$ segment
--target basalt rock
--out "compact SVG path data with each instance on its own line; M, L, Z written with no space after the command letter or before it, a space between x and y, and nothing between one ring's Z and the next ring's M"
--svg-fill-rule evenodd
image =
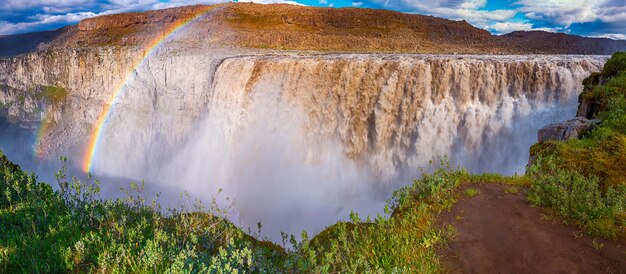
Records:
M549 125L539 130L538 135L538 141L543 142L551 140L562 141L567 141L567 140L580 138L582 134L591 130L598 124L599 124L600 120L589 120L583 117L575 117L577 118L566 121Z
M554 143L544 143L547 141L566 141L572 139L578 139L586 132L591 130L602 121L598 120L590 120L583 117L576 117L576 118L566 121L548 125L542 128L538 132L538 143L534 144L530 149L530 155L528 161L527 167L532 166L542 151L544 151L550 147L554 146Z
M603 107L601 103L597 101L593 94L593 88L598 85L602 85L606 82L606 78L604 77L602 73L596 72L590 75L590 76L583 80L583 92L579 96L578 100L579 104L576 116L579 117L583 117L589 119L593 119L596 114L602 111Z

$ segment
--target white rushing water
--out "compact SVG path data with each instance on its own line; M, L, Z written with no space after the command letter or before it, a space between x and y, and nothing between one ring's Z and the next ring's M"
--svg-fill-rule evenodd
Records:
M380 213L391 191L419 176L418 169L447 156L454 165L460 165L474 172L497 172L507 174L524 172L529 147L536 141L536 132L541 126L573 117L583 78L600 69L607 57L601 56L476 56L386 55L258 56L228 58L217 63L209 58L162 54L153 57L135 71L105 129L94 165L96 174L122 178L146 179L149 187L185 190L207 202L220 189L234 201L232 219L246 227L256 227L257 222L263 222L264 234L278 241L280 231L297 234L304 229L315 233L340 219L346 219L352 209L365 215ZM83 118L93 123L93 115Z

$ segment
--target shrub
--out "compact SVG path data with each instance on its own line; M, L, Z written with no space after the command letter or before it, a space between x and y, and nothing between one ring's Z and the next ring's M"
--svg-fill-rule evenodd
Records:
M604 66L602 73L603 73L605 77L609 77L613 76L622 71L626 71L626 52L616 52L618 53L614 53Z
M411 185L395 191L386 208L389 217L378 216L375 220L363 220L356 214L351 214L351 222L335 224L324 231L310 241L305 241L297 245L293 256L297 256L295 272L312 272L316 273L339 272L428 273L442 272L436 251L437 247L442 245L451 237L452 229L443 230L434 223L440 211L451 207L455 201L455 192L457 187L470 176L462 169L453 170L445 163L431 175L425 174Z
M587 177L573 170L558 168L553 158L540 158L529 169L528 175L532 180L528 198L535 205L549 208L557 215L568 221L575 221L590 233L596 235L613 238L624 238L624 228L626 224L626 186L620 185L603 189L598 178L593 176Z
M534 145L531 149L531 158L540 156L551 157L559 168L576 171L585 177L597 177L602 187L611 186L626 185L626 136L626 66L626 53L616 53L607 63L603 72L603 76L606 80L605 84L593 83L592 92L582 95L587 96L587 100L592 101L597 107L596 117L603 121L592 131L585 134L580 140L576 139L565 142L557 142L551 141Z
M465 196L470 198L476 196L480 194L480 190L473 188L466 188L464 192Z
M133 184L125 191L125 199L105 200L99 197L99 182L86 183L73 178L67 178L63 169L56 174L59 187L55 192L49 185L37 181L36 176L24 172L0 154L0 227L4 228L0 236L0 272L62 272L163 273L200 272L222 273L245 272L272 273L384 272L433 273L441 271L436 248L442 245L454 230L438 228L435 221L441 211L452 206L455 201L455 189L470 176L463 170L452 170L447 165L395 192L386 209L386 216L362 220L358 214L352 212L350 222L338 222L311 240L304 231L301 242L284 234L284 246L290 241L292 248L289 253L271 243L257 241L223 218L226 212L214 203L207 209L197 201L192 208L168 209L166 215L156 202L147 204L141 195L143 184Z
M261 246L254 240L222 217L224 212L213 203L208 210L197 201L193 208L171 209L166 216L156 203L146 204L141 195L141 185L132 184L124 199L104 200L99 197L99 182L87 183L72 178L68 180L63 169L57 174L59 190L54 192L48 184L38 182L35 176L24 172L0 153L0 227L4 228L0 236L0 272L112 272L116 273L189 272L221 270L226 272L245 271L274 272L276 258L283 255Z

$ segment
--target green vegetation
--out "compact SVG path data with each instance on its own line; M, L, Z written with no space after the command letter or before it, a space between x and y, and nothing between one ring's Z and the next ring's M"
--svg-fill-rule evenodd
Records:
M531 155L541 158L528 171L528 176L531 183L530 200L537 205L547 207L564 220L576 222L590 234L607 237L626 239L626 53L616 53L606 64L602 72L591 76L585 80L586 90L582 95L584 100L593 106L593 115L602 120L601 124L580 139L575 139L564 142L550 141L534 145L531 149Z
M510 186L505 189L505 193L511 194L515 194L519 193L519 187L515 186Z
M602 74L606 77L610 77L615 76L625 71L626 71L626 52L617 52L608 60L603 69Z
M500 174L490 173L485 173L481 174L473 174L467 178L467 183L487 183L504 184L514 186L528 185L529 183L527 176L521 176L516 174L513 176L505 176Z
M574 221L591 234L611 238L620 238L624 236L626 225L626 185L620 185L613 187L608 187L603 190L598 177L586 177L575 171L559 168L553 158L537 159L536 164L529 168L528 175L532 181L530 188L529 200L536 205L549 208L556 215L567 221Z
M53 104L58 104L62 102L67 98L68 94L67 90L65 88L53 86L44 86L42 92L37 95L38 100L39 99L44 99Z
M0 227L4 228L0 236L0 272L26 272L30 273L51 272L105 272L128 273L206 271L220 269L230 272L237 270L253 271L261 268L271 272L275 257L281 254L278 247L272 244L255 240L222 218L216 217L224 213L214 204L207 209L197 202L194 207L171 210L163 216L157 203L148 204L138 195L134 196L127 191L126 198L111 201L98 198L99 183L87 184L74 179L66 180L63 170L58 173L59 190L55 191L47 184L38 182L35 176L24 172L0 154ZM141 190L139 186L132 184L132 190Z
M464 192L465 196L469 198L476 196L480 194L480 190L473 188L466 188Z
M386 211L392 217L388 218L379 216L374 220L362 220L355 214L351 215L352 223L339 223L325 230L309 242L305 242L297 248L298 262L302 266L300 270L316 273L339 272L430 273L442 272L436 252L436 247L442 245L457 232L452 228L441 229L434 223L440 212L450 208L456 201L456 188L470 176L464 170L453 170L448 167L437 169L432 175L425 175L411 185L397 190L389 201Z
M456 233L453 227L439 229L434 222L441 211L451 207L455 201L455 189L470 177L465 171L445 167L395 192L386 209L389 217L378 216L375 220L361 220L357 214L351 214L351 222L342 222L335 224L311 240L304 231L301 242L285 235L283 244L291 243L292 249L288 252L273 243L256 240L223 218L225 211L213 203L207 208L196 201L193 208L169 209L165 215L157 202L147 203L141 196L142 186L131 184L131 190L125 190L126 199L104 200L99 197L99 182L86 183L73 178L67 179L63 170L56 174L59 187L55 192L50 185L38 181L36 177L23 171L0 153L0 226L4 229L0 237L0 272L131 272L136 273L159 272L210 272L214 271L273 272L430 272L441 272L435 247L443 245L448 237Z
M602 249L604 246L603 244L595 239L594 239L592 243L593 247L598 250Z

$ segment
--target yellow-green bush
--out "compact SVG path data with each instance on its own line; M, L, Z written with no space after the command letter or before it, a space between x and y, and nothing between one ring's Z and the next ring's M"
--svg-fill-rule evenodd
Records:
M584 176L575 170L559 168L553 158L539 158L528 170L528 175L532 182L530 186L529 200L536 205L548 208L567 221L572 221L577 223L591 234L616 239L626 239L626 185L619 185L602 187L598 178L594 176Z

